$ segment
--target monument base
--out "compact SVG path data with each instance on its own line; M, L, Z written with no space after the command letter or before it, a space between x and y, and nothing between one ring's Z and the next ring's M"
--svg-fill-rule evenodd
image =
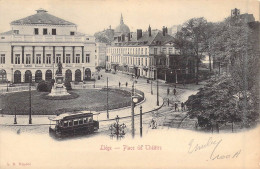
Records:
M63 96L70 95L67 91L65 86L62 84L57 84L56 82L51 90L51 93L47 95L50 96Z

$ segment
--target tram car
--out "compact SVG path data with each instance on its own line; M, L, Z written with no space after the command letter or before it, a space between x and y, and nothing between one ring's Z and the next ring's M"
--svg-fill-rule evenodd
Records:
M75 113L64 113L57 116L53 118L49 118L50 122L49 133L59 138L66 137L66 136L83 135L89 134L93 133L99 129L99 123L97 120L93 120L93 116L99 114L90 113L92 112L77 112ZM51 122L55 122L54 126Z

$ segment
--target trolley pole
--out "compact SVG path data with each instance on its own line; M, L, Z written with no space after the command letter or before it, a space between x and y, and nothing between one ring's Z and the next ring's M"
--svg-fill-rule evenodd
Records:
M157 106L159 106L159 93L158 80L158 69L156 72L157 86Z
M134 84L133 82L132 88L132 92L131 96L132 94L131 101L131 109L132 121L131 119L132 123L132 127L131 125L132 129L132 137L133 139L135 135L134 124L134 105L135 107L134 103L135 104L133 100L134 92Z
M32 124L32 120L31 115L32 114L31 107L31 79L32 79L30 74L29 79L29 124Z
M140 137L142 137L142 106L140 106Z
M107 78L107 119L109 119L109 115L108 106L108 76Z

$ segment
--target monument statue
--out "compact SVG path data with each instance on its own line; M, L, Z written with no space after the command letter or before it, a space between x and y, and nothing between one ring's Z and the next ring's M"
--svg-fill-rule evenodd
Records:
M58 68L56 72L55 78L55 82L53 88L52 86L51 93L50 92L49 96L59 96L70 95L67 91L65 86L64 83L64 76L62 74L62 64L60 61L57 66L58 66Z
M58 64L58 69L57 74L62 74L62 63L60 61Z

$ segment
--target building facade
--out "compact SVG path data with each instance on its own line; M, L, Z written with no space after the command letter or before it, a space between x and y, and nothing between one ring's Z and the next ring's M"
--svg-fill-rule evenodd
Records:
M96 42L96 61L95 66L98 66L105 67L106 61L106 48L107 44L106 43L102 43L98 42L97 44Z
M157 75L156 72L160 69L169 68L169 59L171 55L175 55L176 51L173 45L173 37L167 33L167 28L163 27L163 31L157 30L151 30L151 27L149 25L148 31L144 32L139 28L136 33L120 34L111 45L107 47L107 54L106 69L109 70L116 71L118 70L124 73L147 78L155 79Z
M77 25L59 18L50 14L45 9L39 9L36 14L11 22L11 30L0 34L0 82L10 81L14 83L29 82L31 77L32 81L38 82L42 80L49 80L54 79L58 65L58 63L62 63L63 69L62 73L68 81L77 81L90 80L95 70L95 39L94 37L77 32Z

